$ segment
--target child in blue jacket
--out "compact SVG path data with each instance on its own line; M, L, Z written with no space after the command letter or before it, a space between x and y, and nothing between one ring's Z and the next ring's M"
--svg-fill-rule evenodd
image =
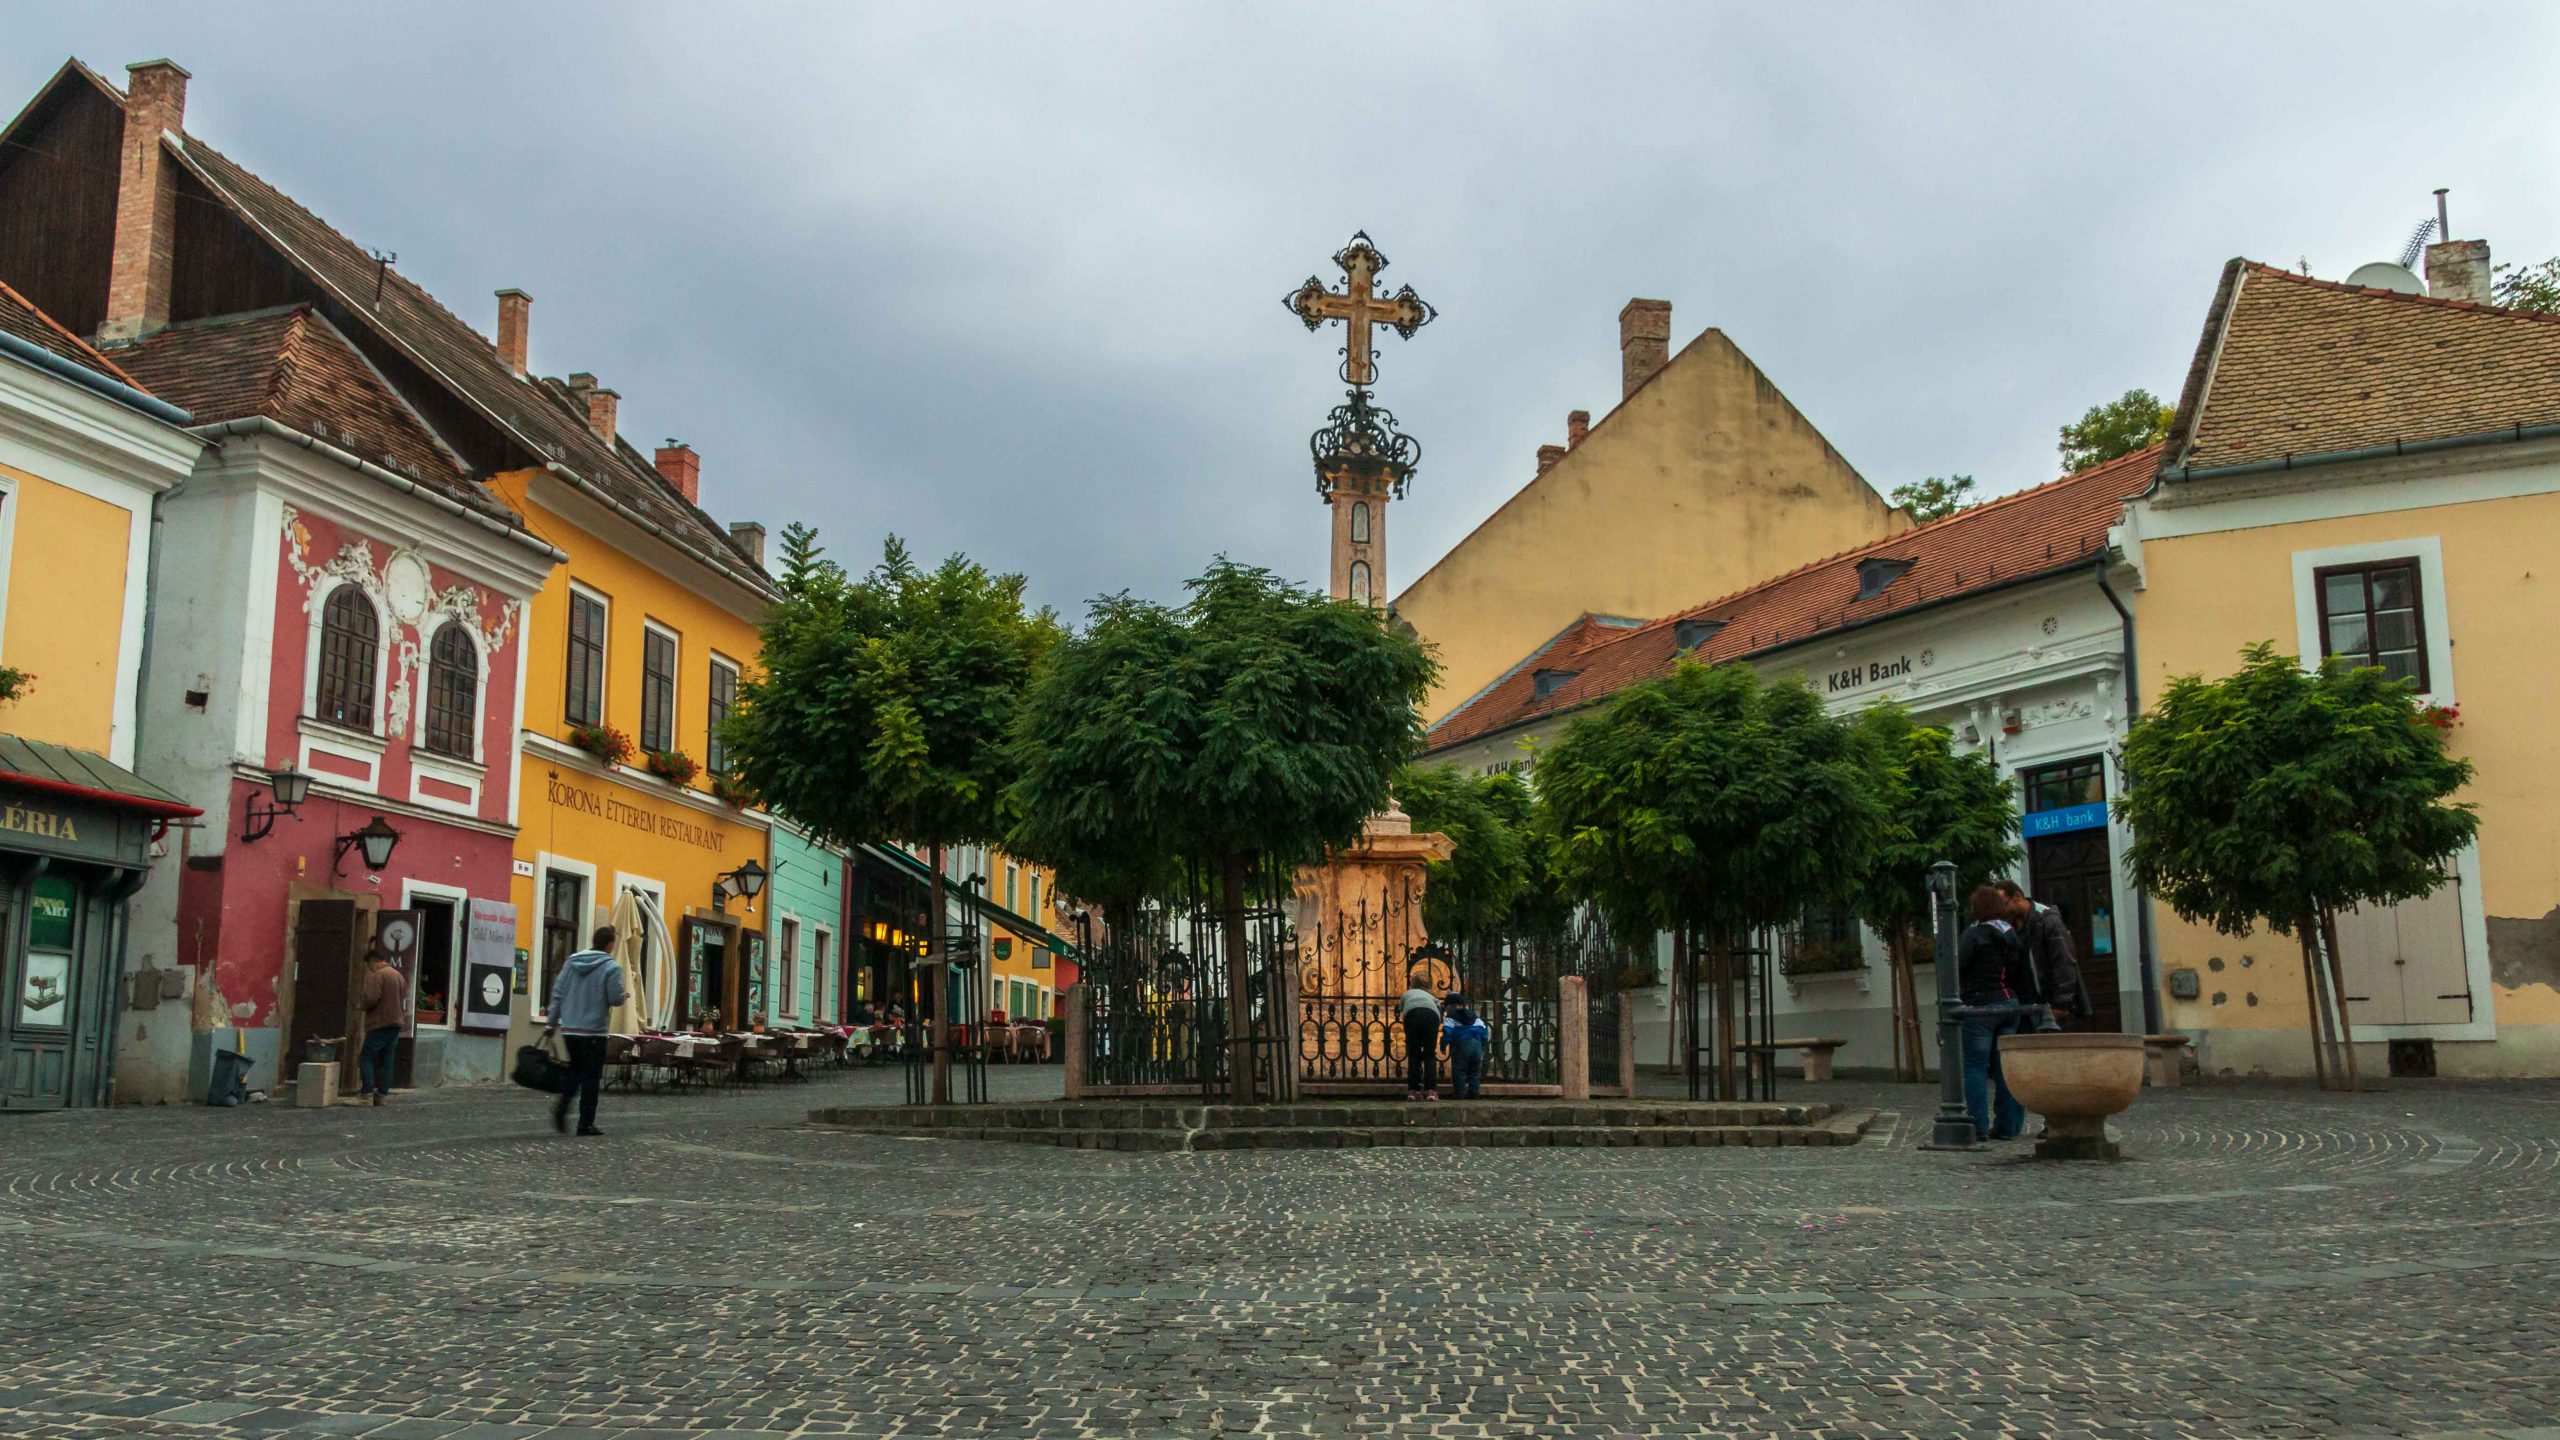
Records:
M1449 1011L1443 1025L1444 1047L1450 1058L1454 1097L1460 1099L1481 1098L1481 1087L1489 1038L1489 1026L1466 1005L1460 1003Z

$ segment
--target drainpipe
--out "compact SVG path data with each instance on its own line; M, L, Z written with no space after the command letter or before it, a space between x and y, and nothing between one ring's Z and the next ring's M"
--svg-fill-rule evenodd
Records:
M2100 590L2120 618L2123 648L2125 713L2128 729L2139 713L2138 664L2133 615L2111 585L2107 573L2111 550L2101 547L2092 570ZM2150 914L2151 898L2136 888L2137 905L2135 918L2137 928L2138 966L2143 992L2143 1015L2146 1035L2160 1033L2161 1017Z

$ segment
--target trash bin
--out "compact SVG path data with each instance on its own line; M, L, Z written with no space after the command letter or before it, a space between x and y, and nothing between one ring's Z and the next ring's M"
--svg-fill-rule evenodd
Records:
M254 1062L252 1057L234 1050L216 1049L211 1052L211 1067L206 1103L211 1106L235 1106L243 1104L248 1097L244 1079Z

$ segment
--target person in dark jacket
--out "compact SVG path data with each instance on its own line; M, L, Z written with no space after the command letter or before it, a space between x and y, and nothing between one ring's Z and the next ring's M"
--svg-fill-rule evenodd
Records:
M1450 1059L1451 1077L1455 1099L1479 1099L1489 1040L1489 1026L1464 1001L1444 1011L1443 1045Z
M555 1128L566 1132L568 1111L574 1097L578 1107L578 1134L585 1137L603 1134L594 1124L608 1044L608 1029L612 1010L628 1001L629 995L623 969L610 953L618 936L610 925L594 930L590 949L572 954L555 980L551 997L549 1030L558 1034L567 1052L570 1081L554 1105Z
M1958 939L1958 963L1961 999L1966 1007L2020 1006L2032 998L2031 970L2023 947L2009 919L2009 899L1995 887L1983 886L1973 890L1968 903L1972 923ZM2023 1019L2016 1015L1964 1018L1959 1029L1966 1105L1978 1140L2016 1139L2024 1128L2024 1110L2005 1084L1998 1053L1998 1037L2025 1029Z
M1438 1100L1438 1059L1443 1019L1438 1002L1417 977L1401 999L1399 1008L1405 1039L1409 1100Z
M2010 904L2009 920L2022 941L2035 983L2035 999L2051 1006L2057 1021L2067 1024L2073 1014L2087 1012L2085 991L2067 925L2058 909L2032 901L2015 881L2001 881L1998 886Z

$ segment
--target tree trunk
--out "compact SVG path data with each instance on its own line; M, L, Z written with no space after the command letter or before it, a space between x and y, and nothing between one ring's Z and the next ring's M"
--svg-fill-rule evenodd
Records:
M2306 1026L2314 1052L2315 1074L2320 1089L2327 1090L2332 1086L2329 1071L2325 1013L2320 999L2319 966L2313 926L2300 923L2297 932L2301 948L2306 988Z
M2340 1050L2343 1055L2347 1089L2352 1093L2361 1090L2358 1062L2354 1048L2351 1017L2348 1011L2343 979L2343 964L2339 949L2333 911L2324 905L2318 913L2323 946L2327 953L2327 972L2335 1005L2336 1027Z
M1665 1072L1686 1076L1691 1058L1683 1051L1694 1008L1693 988L1690 984L1688 934L1685 927L1673 929L1673 935L1666 1044Z
M1896 1077L1902 1080L1916 1081L1926 1078L1917 1007L1915 967L1912 957L1911 934L1908 925L1897 925L1888 941L1892 968L1892 1005L1896 1013L1894 1019Z
M1243 857L1229 856L1221 861L1221 911L1226 978L1230 1097L1235 1104L1251 1104L1257 1097L1256 1077L1253 1069L1248 988L1249 974L1246 951L1245 893L1247 882L1247 865Z
M929 847L933 876L930 886L926 998L926 1035L931 1071L929 1098L934 1105L950 1104L950 1054L946 1039L950 1017L944 1013L948 1005L949 972L947 948L949 927L946 916L945 847L938 843Z

